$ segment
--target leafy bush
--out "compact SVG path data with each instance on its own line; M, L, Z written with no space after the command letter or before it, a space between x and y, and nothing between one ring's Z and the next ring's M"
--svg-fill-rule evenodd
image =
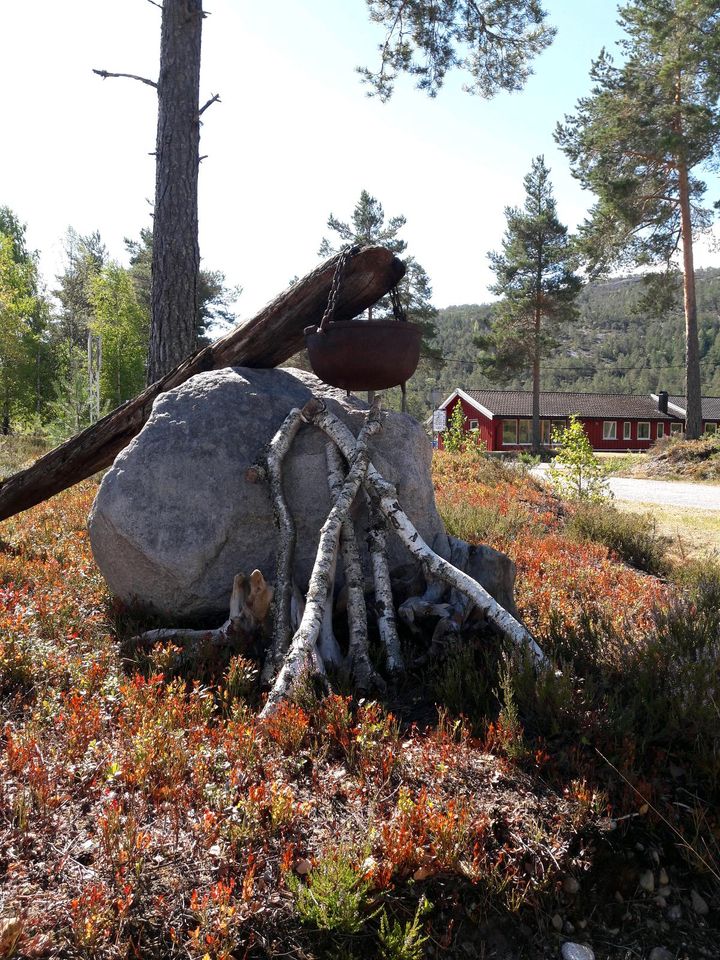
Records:
M550 469L550 479L560 495L572 500L582 500L597 502L607 499L610 495L604 470L594 453L588 437L580 420L572 416L567 427L553 430L552 439L558 448L556 456Z
M637 568L659 576L666 574L669 568L666 552L670 539L658 533L656 520L649 514L626 513L606 504L583 504L571 515L565 531L579 539L604 544L622 560Z

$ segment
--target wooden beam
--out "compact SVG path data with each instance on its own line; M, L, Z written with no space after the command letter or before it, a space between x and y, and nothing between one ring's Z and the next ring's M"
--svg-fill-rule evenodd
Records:
M28 468L8 478L0 484L0 521L40 502L107 467L140 430L150 416L154 400L162 393L180 385L195 374L231 366L262 368L275 367L297 353L304 345L303 331L306 326L319 322L326 305L337 257L328 259L314 271L295 283L253 317L216 342L196 352L158 382L44 456ZM384 247L365 247L347 263L334 316L339 320L352 318L379 300L405 273L405 265Z

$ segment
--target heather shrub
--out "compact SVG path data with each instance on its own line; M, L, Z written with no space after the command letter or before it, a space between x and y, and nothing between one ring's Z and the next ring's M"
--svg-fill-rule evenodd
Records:
M579 539L603 544L621 559L632 566L658 576L666 574L669 568L666 553L670 540L658 532L656 522L650 513L643 514L625 513L608 504L581 504L571 516L566 526L566 533Z

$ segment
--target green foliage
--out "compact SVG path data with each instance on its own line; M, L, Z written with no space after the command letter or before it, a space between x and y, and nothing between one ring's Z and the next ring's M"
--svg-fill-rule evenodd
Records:
M381 61L377 70L358 68L362 78L383 101L391 97L398 74L407 73L417 79L417 87L432 96L437 94L448 71L456 67L469 74L471 82L463 89L488 99L500 91L519 91L532 73L531 61L553 41L555 30L545 23L546 14L538 0L482 0L478 2L451 0L367 0L372 21L383 25L386 30L385 41L380 45Z
M407 242L399 236L399 231L406 225L406 218L402 215L391 217L386 221L382 203L363 189L353 211L351 222L342 221L330 214L326 226L337 235L334 245L327 237L322 240L318 255L326 257L349 245L382 245L403 258L406 268L405 275L398 285L400 301L409 321L419 325L422 330L422 356L429 361L437 361L439 356L432 343L435 336L434 319L438 310L431 304L432 289L428 275L415 258L406 254ZM368 310L369 319L392 318L392 308L390 298L386 296Z
M425 897L421 897L412 920L407 922L403 925L396 920L390 925L386 910L382 912L379 931L380 955L381 960L421 960L423 944L429 939L423 932L422 920L425 915L432 910L432 905Z
M461 405L459 402L455 404L443 435L443 443L446 450L451 453L458 453L462 448L466 435L464 425L464 413Z
M506 381L508 372L531 371L534 391L540 391L541 360L558 346L554 334L564 331L565 324L578 318L575 302L582 282L574 272L578 262L565 228L558 219L548 169L542 156L537 156L524 180L526 199L523 209L508 207L505 211L507 224L501 252L488 255L497 280L490 290L502 298L493 311L490 331L476 337L476 344L481 350L480 364L483 371L491 380ZM538 450L541 445L538 396L533 397L533 449Z
M347 934L357 934L368 920L368 895L372 884L360 874L348 850L340 846L318 861L308 876L306 884L289 872L285 877L288 886L295 896L297 912L302 922L319 930Z
M557 446L557 454L550 468L551 481L560 495L568 499L598 502L605 500L610 496L605 473L599 461L594 454L588 437L580 420L572 416L567 427L553 430L552 440Z
M589 503L578 507L567 524L567 532L579 538L604 544L621 559L635 567L658 576L666 575L669 565L666 554L670 540L658 533L656 521L651 514L640 515L621 511L608 504Z
M114 262L103 267L90 281L90 300L94 314L89 323L89 333L99 338L101 344L100 391L101 404L112 408L135 396L143 389L145 382L145 365L149 327L149 314L138 301L130 272Z

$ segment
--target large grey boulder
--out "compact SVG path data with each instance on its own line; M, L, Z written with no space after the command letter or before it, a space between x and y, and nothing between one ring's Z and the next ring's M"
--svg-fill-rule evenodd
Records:
M301 370L229 368L198 375L158 398L143 430L118 457L101 484L88 521L94 557L113 594L127 603L176 621L225 617L234 574L259 568L270 581L274 580L277 535L266 485L250 483L245 477L293 406L302 407L313 394L323 396L330 409L358 435L367 405ZM472 547L447 536L436 508L430 471L432 448L419 423L405 414L388 413L382 431L371 440L372 461L383 476L396 485L400 503L427 543L438 553L466 569L502 604L513 612L514 564L503 554L486 547ZM285 492L297 526L295 580L304 591L314 562L319 531L329 511L324 434L309 425L300 429L285 463ZM424 579L409 567L409 554L391 534L388 539L391 571L397 573L397 590L422 590ZM367 516L362 502L353 507L359 542L363 543Z
M160 396L143 430L119 456L102 481L88 522L94 556L113 593L124 601L175 619L225 615L234 574L259 568L267 578L274 580L276 534L267 487L246 481L245 474L293 407L302 407L313 393L324 396L331 410L358 433L367 407L360 400L321 383L311 374L299 370L231 368L197 375L179 387ZM431 446L420 425L406 414L388 414L383 431L372 439L372 460L383 475L397 486L400 502L429 545L449 557L449 543L435 505L430 474ZM285 491L297 525L296 579L301 589L306 586L315 556L319 530L330 509L325 458L325 435L310 426L301 429L286 460ZM391 567L406 563L409 555L391 536ZM358 533L362 533L362 516L358 516Z

